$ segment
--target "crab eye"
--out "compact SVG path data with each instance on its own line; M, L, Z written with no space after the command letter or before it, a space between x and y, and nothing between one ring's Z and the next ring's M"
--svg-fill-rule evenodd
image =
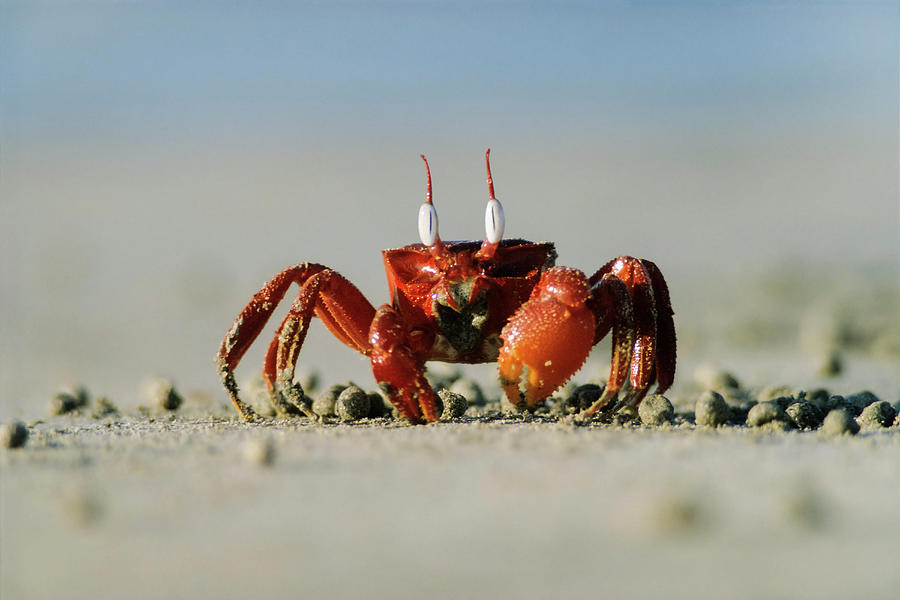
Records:
M418 217L418 228L421 242L425 245L430 247L435 244L438 234L438 219L436 210L432 204L425 202L420 207Z
M485 213L485 221L486 239L489 243L494 244L498 243L502 238L504 230L505 222L504 214L502 206L498 200L492 198L488 201Z

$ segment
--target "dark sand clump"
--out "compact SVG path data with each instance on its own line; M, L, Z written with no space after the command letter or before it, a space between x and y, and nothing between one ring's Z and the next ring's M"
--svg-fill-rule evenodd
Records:
M350 385L341 391L336 400L334 410L337 416L343 421L355 421L369 416L371 406L369 396L360 388L354 385Z
M180 408L184 401L181 395L176 391L174 383L170 379L162 378L153 378L144 383L142 391L142 400L152 409L167 411L175 411Z
M5 448L18 448L24 445L28 438L28 431L24 424L18 421L0 424L0 447Z
M74 388L61 391L54 396L51 400L48 411L51 416L60 415L76 412L87 407L90 401L90 394L84 386L79 386Z
M447 389L442 389L437 392L437 399L441 406L438 407L442 420L450 420L462 417L465 413L468 407L468 402L465 396Z
M893 424L896 417L896 412L892 405L886 401L875 401L864 408L857 420L860 425L865 428L870 428L889 427Z
M821 424L824 417L819 409L809 401L801 400L790 404L784 412L796 428L803 430L808 430L817 429Z

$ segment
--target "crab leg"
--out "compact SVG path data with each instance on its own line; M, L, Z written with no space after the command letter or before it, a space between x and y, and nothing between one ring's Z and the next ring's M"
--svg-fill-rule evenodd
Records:
M411 348L408 327L399 313L391 305L385 304L378 309L372 322L370 331L371 361L374 376L379 385L402 416L414 423L419 423L423 421L433 422L439 420L433 390L425 377L424 360Z
M603 393L599 399L584 412L584 416L590 416L607 405L618 393L628 379L633 347L635 343L634 312L626 284L612 273L606 273L591 289L591 299L589 303L597 318L595 345L611 330L613 335L610 373Z
M612 273L624 281L630 289L635 318L635 339L632 355L630 382L630 387L624 398L620 400L613 410L615 412L627 405L637 405L644 396L652 383L655 375L656 351L656 308L649 277L640 260L634 259L630 261L616 261L613 266Z
M672 308L668 288L661 272L655 264L643 259L643 264L650 277L654 297L657 309L657 362L656 367L657 393L662 393L673 384L676 367L676 338Z
M275 384L287 398L288 402L309 416L314 416L304 400L302 392L293 381L298 355L305 339L312 315L317 315L339 341L364 355L369 355L368 331L374 314L374 308L350 282L333 270L327 269L314 275L303 284L299 293L272 340L266 355L263 371L263 376L274 402L278 405L279 396Z
M514 406L533 408L572 376L584 363L593 345L596 331L594 314L587 304L590 294L587 278L580 270L565 267L553 267L543 273L530 298L511 317L501 332L503 342L497 362L501 383L508 399ZM524 392L520 392L519 384L526 368Z
M626 256L621 256L607 263L591 277L590 282L595 283L610 275L614 276L623 281L629 292L633 306L635 334L631 361L630 388L626 396L614 405L608 412L613 413L627 405L634 406L640 403L655 379L658 381L658 392L666 390L674 378L675 364L675 342L674 325L667 287L663 278L656 265L649 261ZM604 406L612 397L605 393L585 414L592 414Z
M339 340L363 354L369 353L368 331L375 310L355 286L338 273L319 264L303 263L288 268L273 277L251 300L239 315L223 341L217 356L218 371L234 405L245 420L253 420L256 415L250 407L240 400L233 372L248 348L258 336L291 285L296 282L301 288L296 299L269 346L264 364L263 375L271 394L275 397L274 385L276 378L285 390L290 401L301 406L302 393L291 383L298 354L306 334L311 316L318 316ZM282 404L276 399L276 408Z

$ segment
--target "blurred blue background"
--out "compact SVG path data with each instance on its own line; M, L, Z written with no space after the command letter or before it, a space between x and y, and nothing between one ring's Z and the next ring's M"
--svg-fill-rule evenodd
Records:
M595 6L589 3L439 2L3 2L0 6L0 213L3 413L42 404L62 382L79 382L128 404L143 376L165 374L187 388L218 391L212 358L229 324L256 289L282 267L307 259L331 265L356 283L376 306L388 299L379 250L417 241L416 214L425 190L420 152L430 157L443 239L481 238L485 192L482 152L491 146L497 194L507 211L507 236L556 241L561 263L591 271L619 253L657 261L669 280L684 340L709 310L708 295L722 285L740 286L744 274L786 264L831 275L836 283L861 271L898 282L898 10L895 2L841 3L632 2ZM371 386L366 360L339 345L315 323L300 363L336 380L354 377ZM266 343L261 341L239 373L256 372Z

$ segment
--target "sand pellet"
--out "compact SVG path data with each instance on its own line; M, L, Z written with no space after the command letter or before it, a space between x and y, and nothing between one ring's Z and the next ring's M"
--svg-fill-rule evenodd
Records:
M660 394L652 394L643 399L638 408L638 413L642 423L647 426L656 427L667 423L671 423L674 417L674 410L670 401L664 396Z
M91 413L91 418L100 419L119 414L119 411L115 404L105 397L97 397L93 403L93 409Z
M169 411L175 411L182 405L183 400L176 390L174 384L171 380L164 378L155 378L145 382L142 388L142 398L144 402L153 407L157 407Z
M597 400L602 396L605 386L590 383L577 386L572 391L567 402L570 405L576 407L580 411L587 409Z
M28 430L23 423L17 421L0 425L0 447L7 448L18 448L24 445L28 437Z
M870 428L889 427L893 424L896 414L894 408L886 401L877 401L867 406L858 417L857 421L863 428Z
M273 442L269 439L254 439L245 443L243 450L245 460L249 463L260 466L270 466L275 461L275 450Z
M353 421L365 418L369 415L370 407L370 403L368 395L361 389L355 385L351 385L344 389L338 397L335 403L335 414L340 417L342 421Z
M785 412L777 402L773 401L769 401L759 403L752 407L749 411L746 421L747 426L758 427L763 425L772 421L783 421L787 419Z
M725 424L728 420L730 416L730 409L721 394L712 390L706 390L698 399L695 404L695 421L698 427L716 427Z
M50 415L61 415L77 411L88 406L90 400L90 396L87 390L83 387L78 387L72 390L65 390L56 394L50 402L49 411Z
M337 414L335 408L337 399L340 395L348 386L346 385L333 385L328 388L317 395L312 405L312 409L315 414L321 417L335 416Z
M368 416L372 418L378 418L383 417L389 413L387 406L381 394L374 392L367 393L369 401L369 412Z
M803 400L795 402L788 407L785 412L790 421L799 429L816 429L821 425L823 417L821 411L808 401Z
M845 409L833 409L825 417L821 430L825 435L832 436L836 436L846 434L854 435L859 432L860 427Z
M816 372L823 377L835 377L843 373L844 365L840 351L832 350L820 356Z
M735 390L740 388L740 382L733 374L727 371L718 369L708 366L702 366L697 369L694 375L694 379L700 386L721 392L725 390Z
M437 394L443 406L441 417L442 421L461 417L466 411L468 407L468 402L465 396L450 391L446 389L440 389Z

